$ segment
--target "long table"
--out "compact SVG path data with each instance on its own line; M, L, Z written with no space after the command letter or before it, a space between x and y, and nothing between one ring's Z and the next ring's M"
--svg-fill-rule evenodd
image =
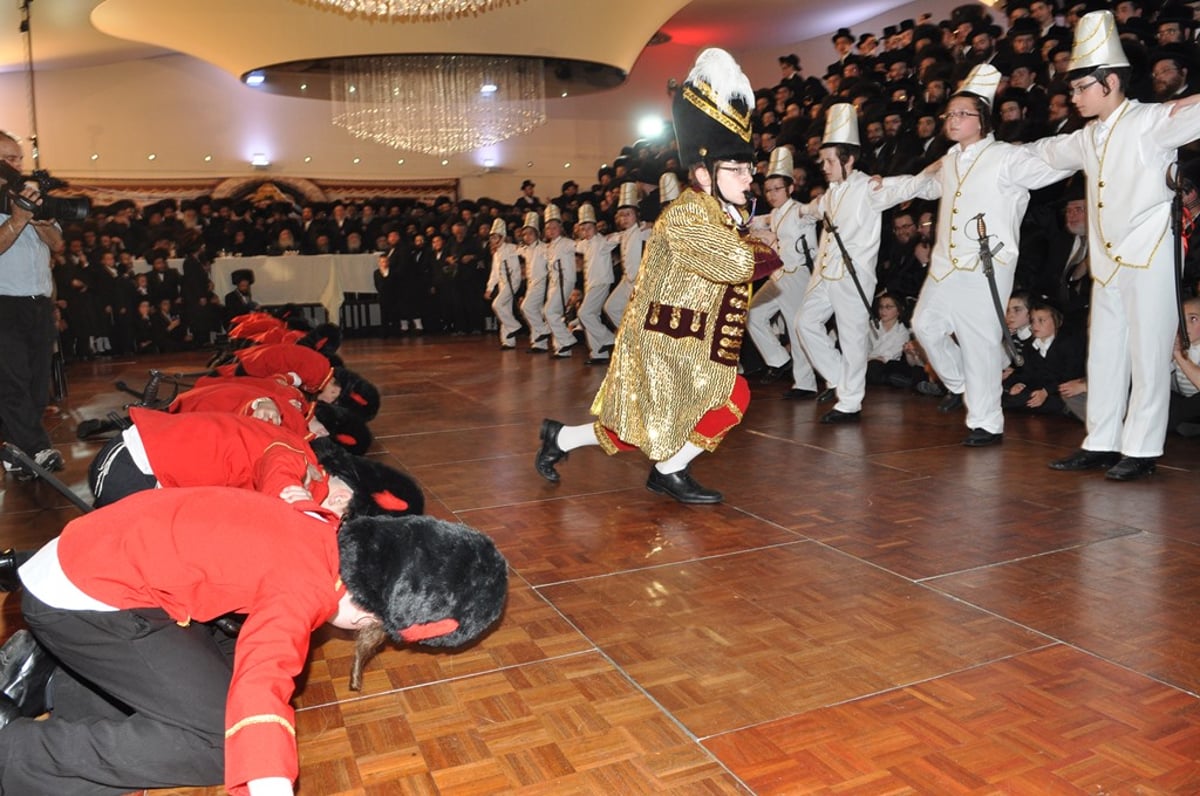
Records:
M300 304L322 304L332 322L337 324L344 294L348 292L375 293L373 276L378 260L378 253L303 256L299 255L218 258L212 263L211 278L219 296L232 289L231 274L237 269L250 269L256 274L251 296L261 305Z

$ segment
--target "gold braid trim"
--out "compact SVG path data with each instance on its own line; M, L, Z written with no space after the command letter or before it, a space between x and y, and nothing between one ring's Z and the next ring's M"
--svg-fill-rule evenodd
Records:
M597 420L593 424L593 430L601 448L607 455L614 455L620 452L616 445L612 441L601 422Z
M258 715L246 717L238 722L232 727L225 731L225 738L228 739L232 737L241 730L251 725L268 724L276 724L285 728L294 738L296 734L294 726L283 717L273 714L262 714Z
M727 400L724 408L726 408L737 419L738 423L742 422L744 415L737 405L731 400Z
M688 435L687 441L703 449L707 452L714 452L723 439L724 435L714 438L707 437L700 434L693 429Z
M749 114L739 114L731 106L719 104L710 87L701 81L693 85L685 85L684 90L685 99L696 108L732 132L745 142L749 142L751 138L750 121Z

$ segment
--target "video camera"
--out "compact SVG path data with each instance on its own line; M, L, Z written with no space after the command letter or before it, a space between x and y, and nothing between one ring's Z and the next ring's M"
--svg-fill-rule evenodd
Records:
M36 170L29 175L24 175L6 161L0 161L0 212L11 213L11 203L33 213L34 220L58 220L62 222L76 222L85 220L90 210L90 200L85 197L62 197L50 196L49 192L67 187L67 182L52 176L46 170ZM21 195L27 182L36 182L42 197L41 204L31 202Z

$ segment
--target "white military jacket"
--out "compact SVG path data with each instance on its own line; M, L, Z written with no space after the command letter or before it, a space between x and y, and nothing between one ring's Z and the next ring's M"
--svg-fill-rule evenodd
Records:
M1025 148L998 141L990 134L968 146L954 145L936 166L917 175L884 178L882 190L898 202L912 198L941 199L935 241L927 276L940 282L955 271L975 271L981 267L977 217L982 214L991 246L994 267L1015 266L1018 254L1020 226L1029 202L1029 191L1066 179L1072 172L1055 170Z
M885 192L872 190L869 176L855 169L844 181L832 183L826 193L814 202L800 205L801 212L807 216L814 216L819 223L825 213L832 219L853 262L858 278L865 288L873 289L881 232L881 211L897 202L888 202ZM811 286L819 280L839 280L847 275L841 251L832 232L827 230L821 239Z

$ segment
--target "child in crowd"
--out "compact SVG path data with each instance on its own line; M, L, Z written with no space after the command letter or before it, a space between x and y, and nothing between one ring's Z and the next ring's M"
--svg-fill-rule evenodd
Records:
M1191 298L1184 302L1183 307L1190 347L1184 350L1178 336L1173 349L1173 358L1169 428L1179 434L1191 437L1200 436L1200 298Z
M1004 382L1002 405L1004 410L1059 415L1066 413L1066 407L1059 393L1061 383L1082 377L1084 370L1084 350L1078 338L1058 335L1062 325L1062 314L1058 309L1046 304L1035 304L1028 312L1032 337L1026 348L1023 364L1012 372Z
M896 298L884 292L875 300L875 314L879 321L878 327L872 325L868 334L869 348L866 381L872 385L890 384L895 376L906 378L911 386L911 368L904 359L905 347L910 338L910 331L901 318L901 307Z

